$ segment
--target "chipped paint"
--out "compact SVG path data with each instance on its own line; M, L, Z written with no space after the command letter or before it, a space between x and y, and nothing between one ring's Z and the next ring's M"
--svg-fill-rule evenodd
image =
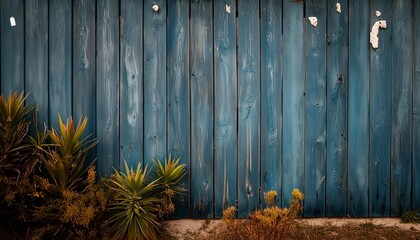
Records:
M370 33L370 43L371 43L373 48L376 49L378 48L379 37L378 39L379 28L381 28L385 29L387 27L385 19L380 21L376 21L374 25L373 24L372 29Z
M159 10L159 6L156 4L155 3L152 7L152 9L155 11L153 12L158 12Z
M227 13L231 13L231 9L230 4L226 4L226 5L225 9Z
M339 13L341 13L341 4L340 3L336 3L336 11Z
M308 19L310 22L312 26L317 27L318 20L317 17L308 17Z
M10 17L10 24L12 27L16 26L16 21L14 17Z
M381 12L377 10L376 12L375 10L375 13L376 17L380 17L381 16Z

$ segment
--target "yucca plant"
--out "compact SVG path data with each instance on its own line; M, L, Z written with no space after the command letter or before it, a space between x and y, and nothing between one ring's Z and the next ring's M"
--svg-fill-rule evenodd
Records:
M89 151L97 144L97 140L88 140L88 138L81 138L87 124L87 119L86 117L80 120L76 127L74 123L73 118L69 118L65 124L62 120L60 115L59 117L59 131L53 129L47 133L52 143L46 151L46 156L43 165L47 172L47 177L50 182L49 189L50 192L56 195L60 195L64 191L82 191L87 185L87 179L86 177L87 171L93 166L94 162L93 160L89 165L85 166L86 157Z
M125 163L125 173L116 171L107 184L114 193L115 195L115 201L110 205L111 217L109 221L113 233L114 239L126 239L130 240L143 239L157 239L156 232L160 225L158 221L159 206L161 201L157 196L157 179L149 183L147 179L147 166L142 170L140 163L135 170Z
M168 215L173 213L175 210L175 206L173 203L173 199L175 195L180 194L187 191L185 188L181 187L181 182L187 172L185 168L185 164L180 164L180 159L174 159L170 156L163 162L153 160L154 166L154 179L157 179L158 186L159 186L161 202L161 213Z

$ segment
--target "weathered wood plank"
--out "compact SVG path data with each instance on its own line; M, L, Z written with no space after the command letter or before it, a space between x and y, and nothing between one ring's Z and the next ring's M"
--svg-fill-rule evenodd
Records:
M348 216L357 217L368 216L368 202L369 170L369 97L369 42L366 40L369 39L369 2L362 0L357 0L353 1L349 1L349 67L348 114L348 212Z
M120 165L125 163L134 167L136 166L138 162L143 163L143 0L121 0L121 19L120 28L121 36L120 43L121 47L120 58L121 69L120 74L121 83L120 98Z
M215 65L214 71L215 77L215 94L214 98L215 120L215 158L214 175L218 177L214 178L215 217L218 218L222 217L223 210L230 206L234 206L236 203L237 184L236 186L237 174L236 170L237 162L237 83L236 58L236 2L229 3L231 13L226 12L226 1L222 0L218 0L214 2L214 41L215 47L214 51Z
M97 137L100 143L97 147L97 166L98 172L103 178L113 173L114 169L119 167L119 73L119 9L118 0L98 0L97 5L98 12L97 13L97 59L96 63L97 67L97 112Z
M305 195L304 206L304 215L308 217L318 217L325 216L325 200L326 152L326 56L326 46L325 42L327 19L327 0L313 2L309 0L306 4L306 17L317 17L318 23L316 27L312 26L309 20L306 20L306 94L305 139L305 174L304 191Z
M305 19L303 18L304 8L303 1L283 1L283 60L283 147L282 202L282 206L289 206L292 190L296 188L303 190L304 136L304 94L305 89L304 78L304 59L305 54L304 49L304 29Z
M1 64L0 87L2 93L6 95L10 92L20 91L24 91L25 72L24 65L25 61L24 54L24 30L25 26L24 19L24 5L23 0L2 0L0 3L0 22L2 23L0 27L0 48L1 56L0 60ZM14 17L16 22L16 26L11 26L9 18Z
M412 23L413 25L412 10L412 2L403 0L394 0L392 8L392 21L390 25L392 32L392 73L392 124L391 147L391 216L400 216L405 211L410 209L411 201L411 178L412 174L411 169L411 155L412 151L411 147L412 127L412 103L413 57L412 52L413 40Z
M26 101L37 105L38 127L43 128L44 124L48 125L48 62L48 1L41 0L25 1L25 90L29 95Z
M282 140L282 108L282 97L281 58L281 39L282 15L281 2L272 0L264 0L260 2L261 12L261 189L263 193L274 190L281 194L281 184ZM263 194L261 197L263 202Z
M72 20L72 7L71 0L51 0L49 7L49 73L49 121L51 126L55 127L59 127L58 118L58 114L65 118L66 118L72 114L72 68L72 30L71 26Z
M167 152L167 124L166 93L167 89L166 76L166 1L162 0L157 1L153 0L146 0L144 3L144 57L143 61L144 77L144 129L144 165L150 165L153 159L165 159ZM159 11L155 12L150 8L156 3L159 7Z
M347 2L341 1L341 14L336 11L336 1L329 0L327 7L328 11L327 40L327 65L328 67L327 74L327 168L326 199L328 199L326 206L326 216L345 216L347 207L346 201L347 185L347 123L347 110L348 52L347 40L348 34L348 9Z
M79 119L84 116L88 117L88 122L85 131L85 136L92 134L92 138L96 138L96 81L95 77L96 73L96 44L95 27L96 5L94 1L86 0L75 0L73 3L73 54L73 84L72 88L73 92L72 103L73 115L75 119ZM88 154L88 162L92 161L96 156L96 147Z
M190 86L189 75L189 1L185 0L168 1L168 31L167 42L168 50L168 71L167 73L168 81L168 152L174 158L180 158L180 163L185 164L188 171L190 171L190 148L191 144L190 137L190 97L189 90ZM175 218L186 218L190 217L189 212L190 201L188 192L186 194L176 199L175 206ZM189 173L184 179L182 183L183 187L189 189L190 187Z
M414 62L413 101L413 178L413 183L412 188L413 192L412 201L412 209L420 209L420 179L418 176L420 173L420 95L417 93L420 93L420 23L420 5L420 1L414 1L414 24L413 28L414 40ZM414 177L416 175L418 177Z
M259 193L260 148L260 68L259 5L258 1L243 1L238 3L238 40L238 71L238 167L238 209L240 217L245 217L259 206Z
M370 99L369 103L370 119L370 142L369 165L369 174L370 178L369 187L369 216L389 216L390 212L390 173L391 131L391 73L392 69L391 60L391 30L389 25L387 29L381 29L379 35L379 44L377 49L373 49L369 44L370 54L370 86L369 91ZM392 5L391 1L371 0L370 5L370 29L377 20L387 20L391 24L392 14ZM374 13L375 9L380 9L382 15L378 18Z
M191 185L193 209L193 218L213 218L213 131L213 46L212 1L206 0L191 1L191 45L190 49L191 85L191 141L194 145L191 149L191 168L192 174Z

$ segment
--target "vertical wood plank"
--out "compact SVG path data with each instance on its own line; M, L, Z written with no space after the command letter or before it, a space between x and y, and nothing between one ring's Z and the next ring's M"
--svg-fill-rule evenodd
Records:
M192 173L191 186L194 218L213 218L213 46L212 1L208 0L198 0L191 2L191 45L190 49L191 85L191 142L194 143L191 149L191 169Z
M389 216L390 212L390 173L391 131L391 71L392 67L391 58L391 31L390 26L392 19L392 4L391 0L384 1L378 0L370 0L370 29L377 20L387 20L388 28L380 30L379 37L379 45L377 49L373 49L369 44L370 54L370 86L369 90L370 100L369 104L370 112L370 142L369 165L369 173L370 177L369 186L369 216ZM383 14L378 18L373 12L378 10Z
M318 217L325 216L325 205L326 153L326 55L326 46L325 42L327 18L327 0L320 1L310 1L306 2L306 17L317 17L318 23L316 27L312 26L309 20L306 20L306 94L305 139L305 172L304 191L305 195L304 204L304 215L308 217Z
M190 87L189 74L189 1L185 0L168 1L168 34L167 38L168 54L168 71L167 73L168 81L168 152L174 158L179 158L181 163L186 165L187 171L190 171L190 106L190 96L189 91ZM189 208L190 204L189 193L176 198L175 207L175 218L189 218ZM190 188L189 174L183 179L182 186L187 189Z
M282 138L282 108L282 92L281 63L281 39L282 15L281 2L273 0L262 0L261 3L261 189L263 193L274 190L281 194L281 182Z
M73 89L72 102L73 115L77 120L84 116L88 117L88 122L85 131L85 136L92 134L91 138L96 138L96 78L96 40L95 31L96 6L95 1L87 0L75 0L73 3L73 59L73 82L72 91ZM96 148L88 154L88 161L92 161L96 156Z
M24 65L25 61L24 54L24 28L25 24L24 19L24 5L23 0L2 0L0 3L0 22L2 23L0 27L0 48L1 56L0 60L1 64L0 87L2 93L6 95L10 92L18 91L22 92L25 90L24 85L25 78L24 74L25 72ZM16 26L11 26L9 18L13 16L16 21Z
M98 172L101 177L107 177L114 171L113 168L119 168L119 75L119 9L118 0L98 0L97 5L97 73L97 130L97 137L100 143L97 147L97 159Z
M167 115L166 102L166 24L166 0L145 0L144 5L144 58L143 62L144 66L144 116L144 165L150 165L153 159L165 159L167 151L166 119ZM159 12L154 12L151 7L156 3L159 7Z
M413 175L412 177L413 181L412 190L413 188L412 205L412 209L420 209L420 179L418 176L420 173L420 95L417 93L420 93L420 26L418 23L420 23L420 1L414 1L414 23L417 23L413 25L414 43L414 61L413 102L413 167Z
M29 95L26 101L37 105L38 127L43 128L44 124L49 125L48 118L48 1L42 0L34 0L25 2L25 90Z
M240 217L245 217L259 206L259 189L260 153L260 53L260 40L259 36L260 32L259 23L259 5L258 1L243 1L238 3L238 43L238 139L238 209Z
M120 44L121 48L120 55L121 66L120 77L121 78L120 101L120 165L124 164L124 160L129 165L135 167L139 162L143 164L143 0L121 0L121 35Z
M412 123L412 105L413 57L412 52L413 40L412 23L413 25L412 13L412 1L394 0L393 3L392 22L390 26L392 30L392 122L391 149L391 216L400 216L405 211L410 209L411 201L411 155L412 151L411 147Z
M369 92L369 42L366 40L369 39L369 1L357 0L355 1L349 1L349 72L348 134L348 215L352 217L357 217L368 216L368 207L369 165Z
M303 191L303 167L304 157L303 153L304 141L304 94L305 89L304 78L304 45L304 8L303 1L296 1L288 0L283 2L284 12L283 33L283 105L283 168L282 181L283 185L282 194L282 206L289 206L292 191L295 187Z
M72 48L71 44L72 40L72 31L71 27L72 19L72 7L71 0L51 0L49 7L49 73L49 121L51 126L58 127L58 113L65 119L72 114L72 68Z
M336 1L329 0L327 8L328 9L327 44L327 110L327 183L326 198L328 199L326 207L326 212L327 216L345 216L347 207L346 201L347 183L347 123L347 113L348 49L347 43L348 31L348 7L346 2L341 2L341 13L336 12Z
M218 218L222 217L223 210L236 204L236 196L237 188L236 183L237 177L236 173L237 155L237 92L236 50L236 2L234 1L227 3L223 0L216 0L214 3L214 40L215 47L214 51L215 65L215 95L214 99L215 119L215 163L214 170L215 180L214 184L215 212L215 217ZM226 4L229 4L231 13L226 12Z

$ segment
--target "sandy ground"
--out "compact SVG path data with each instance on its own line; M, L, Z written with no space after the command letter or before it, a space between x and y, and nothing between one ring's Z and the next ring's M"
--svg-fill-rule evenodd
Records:
M306 218L297 220L299 222L310 225L321 226L325 225L340 226L347 224L364 224L369 223L380 226L389 227L397 227L406 230L414 230L420 231L420 224L400 223L400 218L363 218L359 219L342 218ZM197 233L203 236L207 235L208 232L217 231L217 228L222 224L221 220L204 220L185 219L181 220L174 220L166 221L162 224L166 231L171 232L174 237L180 238L186 234Z

